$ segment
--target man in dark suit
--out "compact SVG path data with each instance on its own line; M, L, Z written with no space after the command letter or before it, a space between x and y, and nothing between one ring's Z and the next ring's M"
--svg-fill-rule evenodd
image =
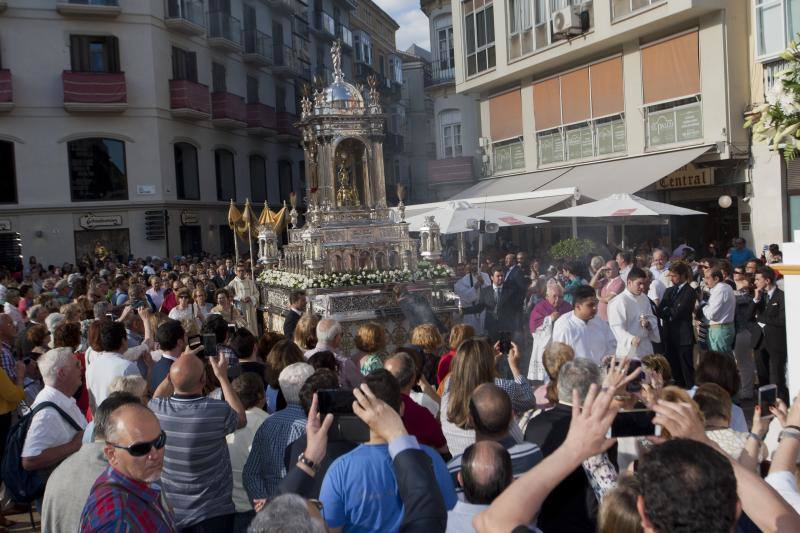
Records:
M751 329L753 340L752 344L756 357L757 374L761 385L773 384L777 386L778 396L788 404L789 398L786 380L787 347L785 313L785 303L783 291L775 286L776 275L772 269L766 266L758 269L755 275L754 315L755 323Z
M512 284L508 285L504 282L505 272L501 267L495 267L492 272L490 286L482 287L478 299L474 305L463 309L463 314L474 314L485 310L485 331L492 343L500 339L500 332L507 331L512 333L518 331L522 309L518 291ZM525 293L521 292L523 298Z
M669 267L669 276L672 283L671 287L667 288L658 307L658 317L662 320L663 328L662 338L664 343L667 358L670 364L673 376L677 385L682 388L690 388L694 386L693 347L694 343L693 320L693 312L696 300L696 291L688 284L692 273L686 263L676 262Z
M304 312L306 305L306 296L304 291L293 291L290 295L290 309L285 314L285 318L283 328L283 333L288 339L292 339L298 322Z
M600 368L591 360L580 358L563 364L557 379L559 402L555 407L531 419L525 431L525 440L538 445L546 458L562 445L566 438L571 421L572 407L572 390L577 389L582 402L592 383L599 385L602 380ZM579 466L551 491L543 503L537 523L539 529L545 533L573 532L578 533L595 533L597 525L598 500L589 482L583 466Z

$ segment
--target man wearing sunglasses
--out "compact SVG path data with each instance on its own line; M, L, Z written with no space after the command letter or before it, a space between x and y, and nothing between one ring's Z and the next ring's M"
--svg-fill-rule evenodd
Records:
M163 465L166 437L155 415L147 408L139 404L126 404L111 413L106 426L106 442L104 453L109 463L108 469L95 481L81 516L80 528L81 532L100 532L112 528L135 532L157 531L162 532L176 532L175 521L171 508L166 504L160 487L156 484L160 477Z

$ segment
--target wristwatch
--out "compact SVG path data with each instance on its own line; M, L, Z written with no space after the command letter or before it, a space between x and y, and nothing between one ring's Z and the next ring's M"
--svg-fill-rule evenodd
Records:
M298 457L297 462L301 463L311 469L315 473L319 470L319 466L311 460L306 457L304 453L301 453Z

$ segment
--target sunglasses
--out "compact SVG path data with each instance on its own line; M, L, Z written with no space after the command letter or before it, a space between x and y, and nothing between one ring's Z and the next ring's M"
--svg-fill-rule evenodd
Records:
M128 446L122 446L108 442L106 443L117 449L125 449L132 457L143 457L150 453L151 449L154 447L159 450L165 447L166 441L166 435L164 431L161 431L160 435L152 441L132 444Z

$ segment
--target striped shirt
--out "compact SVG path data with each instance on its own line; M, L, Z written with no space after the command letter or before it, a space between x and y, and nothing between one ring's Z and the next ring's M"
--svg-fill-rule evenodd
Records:
M256 433L252 443L251 450L242 472L243 483L250 499L269 499L279 495L278 487L280 482L286 475L284 457L287 447L305 433L306 415L302 408L297 404L289 404L285 408L277 411L264 421Z
M507 450L511 458L513 476L515 480L543 460L543 455L538 445L528 442L519 443L511 436L509 435L498 442ZM461 468L463 454L459 454L451 459L447 464L447 468L453 480L457 494L461 495L463 489L458 482L457 475Z
M174 510L178 528L182 529L210 518L234 513L232 494L233 483L231 463L227 447L226 436L237 429L238 415L226 402L204 396L176 394L169 398L153 398L148 405L158 418L167 438L161 482L165 493Z

